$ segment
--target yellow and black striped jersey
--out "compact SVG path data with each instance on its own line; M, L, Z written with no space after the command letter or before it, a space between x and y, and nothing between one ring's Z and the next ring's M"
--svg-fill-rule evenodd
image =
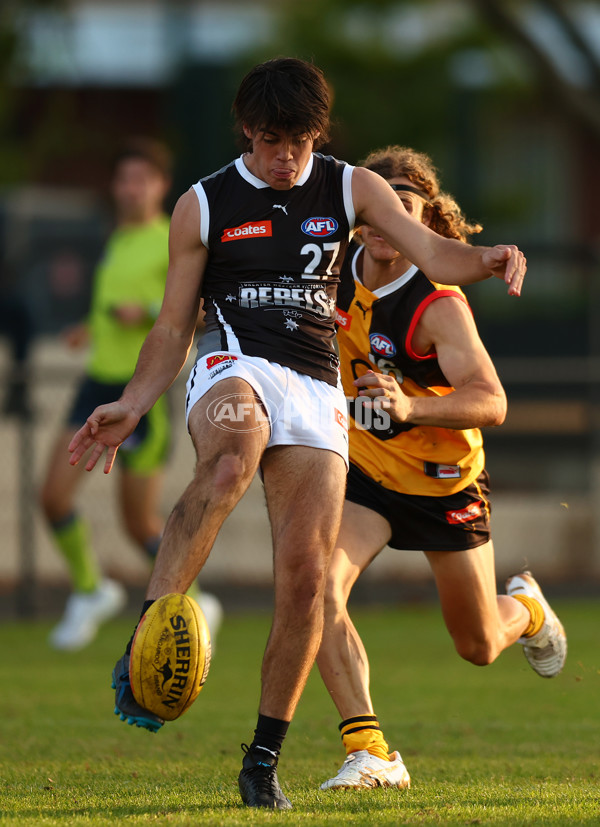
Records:
M338 294L337 321L342 383L350 406L350 460L373 479L387 488L402 493L427 496L444 496L461 490L478 477L485 466L481 432L477 429L462 430L396 423L362 406L352 381L369 370L394 375L408 396L441 396L453 391L441 370L435 352L420 356L413 348L414 331L424 311L431 302L441 297L451 296L467 303L460 288L434 284L415 265L393 282L371 292L361 282L363 247L352 242L345 260Z

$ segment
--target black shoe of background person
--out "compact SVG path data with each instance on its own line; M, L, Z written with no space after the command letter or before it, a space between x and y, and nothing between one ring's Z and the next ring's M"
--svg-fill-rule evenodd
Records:
M292 809L291 803L283 793L279 784L277 776L277 768L278 758L277 754L265 748L257 747L251 749L245 744L241 744L244 754L243 765L238 778L239 789L243 802L250 807L259 807L275 809Z

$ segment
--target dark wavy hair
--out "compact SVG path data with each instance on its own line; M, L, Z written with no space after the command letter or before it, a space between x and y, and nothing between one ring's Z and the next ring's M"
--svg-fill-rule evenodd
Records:
M283 130L288 133L307 133L315 139L315 147L327 141L330 124L330 95L329 88L322 71L312 63L294 58L276 58L255 66L242 80L232 107L239 139L246 150L252 146L242 131L244 125L254 133L271 129Z

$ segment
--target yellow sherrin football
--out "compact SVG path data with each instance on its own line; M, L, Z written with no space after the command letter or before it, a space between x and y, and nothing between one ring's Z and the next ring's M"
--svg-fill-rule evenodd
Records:
M172 593L155 600L138 624L131 649L129 674L131 687L136 701L145 709L166 720L175 720L189 708L198 695L205 682L210 667L211 649L209 629L203 614L196 601L184 594Z

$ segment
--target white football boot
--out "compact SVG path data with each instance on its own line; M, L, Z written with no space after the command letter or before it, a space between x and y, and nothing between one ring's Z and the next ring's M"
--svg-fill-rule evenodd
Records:
M115 581L108 579L103 579L95 591L90 593L73 592L68 599L62 619L50 633L49 642L52 647L59 650L72 651L82 649L94 639L101 624L119 613L124 607L127 601L126 591L122 585Z
M410 788L410 776L403 762L400 754L396 751L389 755L391 760L387 761L372 755L366 750L361 750L349 754L335 777L328 780L321 785L320 790L338 789L388 787Z
M200 589L200 593L194 592L190 589L187 594L196 601L200 607L210 634L210 646L212 654L214 655L217 641L217 634L221 626L223 619L223 607L219 598L209 592Z
M211 593L201 590L197 597L193 595L196 599L205 618L209 629L211 641L211 647L214 653L215 644L217 635L222 622L223 614L223 608L219 599Z
M538 584L529 571L508 577L506 584L506 593L513 597L520 594L537 600L541 604L545 616L543 625L539 632L532 637L522 637L517 641L522 644L525 657L533 669L542 677L551 678L560 673L564 666L567 654L567 640L563 625L544 597Z

